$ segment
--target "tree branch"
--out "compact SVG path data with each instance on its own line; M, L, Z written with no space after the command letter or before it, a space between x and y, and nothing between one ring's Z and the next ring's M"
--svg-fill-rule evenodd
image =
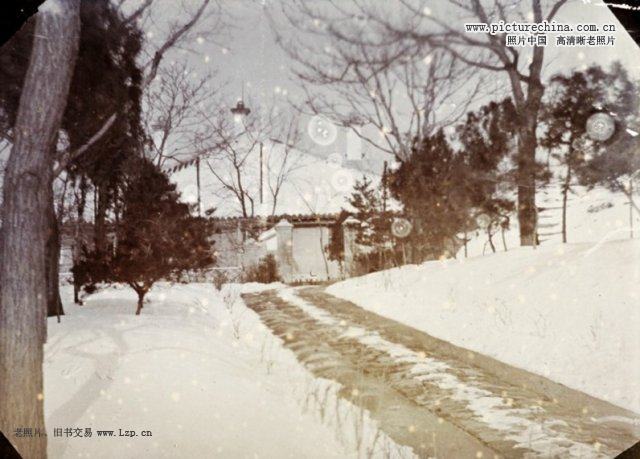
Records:
M103 137L103 136L110 128L114 123L116 119L116 112L108 118L100 129L84 144L74 151L63 154L53 172L53 178L57 177L71 162L83 154L92 146Z
M210 2L210 0L204 0L200 7L190 20L171 34L161 47L155 52L151 62L147 65L150 65L150 69L143 83L143 87L148 85L156 76L160 63L166 51L175 45L181 37L189 31L197 22Z
M126 19L124 22L124 26L125 25L129 24L137 20L144 12L153 2L153 0L145 0L143 4L128 17Z

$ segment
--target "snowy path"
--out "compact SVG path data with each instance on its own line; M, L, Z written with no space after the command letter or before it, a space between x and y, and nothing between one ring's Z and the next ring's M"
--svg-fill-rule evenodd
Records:
M239 297L241 289L252 286L229 286L219 292L210 284L162 284L155 285L141 315L135 316L136 295L130 288L118 285L102 289L86 298L84 307L73 304L71 286L64 285L62 290L66 314L58 324L54 318L49 318L49 336L45 351L45 410L49 458L189 459L194 458L247 459L264 458L355 459L359 457L349 438L338 438L332 424L321 422L313 408L302 403L308 391L323 388L333 397L335 390L327 381L317 381L264 326L257 315L246 309ZM393 449L391 442L378 441L378 445ZM120 436L120 429L137 434L132 436ZM410 453L397 457L410 458Z
M421 457L612 457L640 439L640 420L633 413L524 371L436 339L414 329L364 310L347 301L331 296L318 287L289 289L244 295L245 303L257 312L263 321L316 376L334 380L343 385L342 397L367 409L385 432L399 444L409 446Z

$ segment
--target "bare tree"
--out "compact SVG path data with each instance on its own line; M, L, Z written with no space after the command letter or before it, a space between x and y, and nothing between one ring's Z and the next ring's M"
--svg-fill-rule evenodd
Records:
M301 140L300 123L299 117L289 112L275 114L270 122L273 128L270 134L269 141L270 148L264 164L266 171L266 184L271 198L271 215L275 215L283 186L293 180L293 174L304 166L304 153L300 151Z
M259 192L256 185L259 167L256 156L264 140L259 123L254 118L238 121L229 120L222 111L215 119L209 119L209 125L221 140L220 146L217 150L206 162L209 169L221 186L224 194L232 196L238 203L242 217L254 217L256 210L256 198Z
M406 40L388 40L388 31L366 17L374 14L359 2L349 5L335 1L316 3L304 0L282 3L282 11L287 23L281 24L274 20L273 28L282 47L296 63L293 70L303 87L305 107L309 113L326 116L341 126L352 129L363 141L384 152L403 160L410 154L413 141L457 120L481 92L482 79L472 79L473 71L459 59L446 52L426 46L418 47ZM292 28L296 33L289 39L279 31ZM374 12L379 10L380 2L369 2ZM465 91L465 97L454 99L461 91ZM386 8L390 14L398 7L394 4L393 9Z
M258 205L265 204L265 192L268 192L271 203L271 215L276 212L279 197L284 186L292 176L293 172L302 166L302 154L299 150L300 138L298 117L289 110L285 110L274 101L261 107L249 101L248 105L254 107L250 115L243 119L233 119L224 110L207 118L208 127L217 139L216 147L210 148L207 163L209 169L221 187L220 198L231 196L236 201L243 217L252 217L256 215Z
M3 262L0 271L1 297L0 320L0 398L2 405L0 412L0 429L7 434L24 458L46 458L46 438L44 434L43 397L43 347L46 337L46 315L47 282L45 266L45 249L51 202L55 144L65 106L77 53L80 29L79 0L50 0L36 16L36 26L32 51L23 87L14 133L14 140L4 179L3 224L1 242ZM11 436L12 432L22 425L40 429L43 435L33 438Z
M535 156L537 145L536 132L544 88L542 80L545 47L517 48L507 46L505 35L481 34L470 34L465 31L464 24L469 22L490 24L500 21L508 22L513 21L540 23L544 21L551 22L567 0L526 0L514 3L503 0L471 0L467 2L448 0L439 11L431 9L424 0L400 0L408 12L420 18L426 27L412 27L405 29L374 13L367 17L386 29L390 39L405 40L419 46L427 46L445 50L469 66L479 71L498 72L506 76L517 114L519 127L517 134L517 163L518 214L521 245L535 245L537 212L535 203L536 183L536 171Z
M544 87L542 83L544 48L519 49L507 46L504 35L466 33L464 23L489 23L501 21L541 22L552 21L566 0L525 0L518 2L503 0L447 0L436 4L425 0L401 0L393 3L393 9L372 0L353 1L349 7L338 1L330 0L318 8L306 0L297 0L297 16L287 15L305 26L310 35L322 44L330 37L329 46L337 42L342 46L326 48L331 70L325 70L327 60L313 63L306 56L316 57L319 53L312 54L297 52L297 60L303 63L304 72L299 72L302 79L326 86L341 82L353 75L365 64L370 67L372 60L378 67L373 74L377 75L393 67L390 61L403 63L408 56L431 55L436 50L445 51L449 57L444 60L460 62L476 73L499 72L506 76L518 116L518 211L521 245L534 245L536 222L535 194L536 186L535 170L536 132ZM360 48L360 54L346 53L345 49ZM365 82L377 81L375 77L365 74ZM395 129L392 123L387 128L392 137ZM450 87L445 80L443 87Z
M148 87L144 97L145 105L144 123L147 131L150 135L149 156L156 165L162 167L192 159L197 147L201 150L216 140L207 128L203 114L207 106L214 104L218 89L213 89L212 84L213 74L198 76L183 63L174 63L159 70L157 79Z

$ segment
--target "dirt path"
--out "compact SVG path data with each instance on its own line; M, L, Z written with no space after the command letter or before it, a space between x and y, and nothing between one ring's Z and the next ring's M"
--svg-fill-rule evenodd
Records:
M640 420L635 414L532 374L470 351L462 349L406 326L364 310L351 303L331 296L318 287L265 292L243 296L247 305L258 313L263 321L297 356L299 360L317 376L334 380L343 386L341 396L367 409L383 430L397 443L411 447L418 456L443 458L592 457L612 457L640 439Z

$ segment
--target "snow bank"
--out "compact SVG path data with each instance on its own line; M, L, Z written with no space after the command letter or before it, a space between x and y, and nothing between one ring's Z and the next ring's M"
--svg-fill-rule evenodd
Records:
M329 287L328 292L382 315L422 330L434 336L544 376L574 388L640 413L640 275L640 240L619 240L608 242L542 246L537 249L521 248L491 255L466 259L437 261L403 267L348 280Z
M632 223L637 235L640 230L640 213L634 212L630 217L628 198L621 193L615 193L599 186L591 190L582 186L574 185L568 197L567 208L567 242L575 243L629 239ZM536 198L537 205L543 209L539 214L539 226L538 230L543 246L562 243L562 194L560 185L550 185L537 193ZM505 232L504 243L499 229L492 238L497 252L504 251L504 245L510 250L519 246L519 231L517 217L514 212L511 217L510 229ZM468 234L471 240L467 246L468 256L474 256L492 253L486 234L482 232ZM464 256L464 249L460 248L458 256Z
M240 299L241 286L226 286L221 293L208 284L169 285L163 284L154 287L140 317L134 315L136 298L130 288L117 286L108 288L90 296L82 308L71 304L69 288L63 288L66 314L59 325L53 317L49 322L49 336L45 351L45 413L49 439L49 457L136 457L234 457L307 458L356 457L358 453L348 448L336 435L335 429L321 422L311 409L305 411L301 403L310 391L318 390L318 383L299 365L291 352L283 348ZM116 437L97 437L97 430L114 430ZM65 436L66 428L82 429L82 436ZM136 437L118 437L119 430L137 432ZM247 290L256 291L265 286L249 285ZM322 392L328 394L327 382L321 382ZM90 439L83 435L88 427L93 432ZM152 432L152 437L142 437L143 430ZM62 436L57 436L54 429L62 429Z

